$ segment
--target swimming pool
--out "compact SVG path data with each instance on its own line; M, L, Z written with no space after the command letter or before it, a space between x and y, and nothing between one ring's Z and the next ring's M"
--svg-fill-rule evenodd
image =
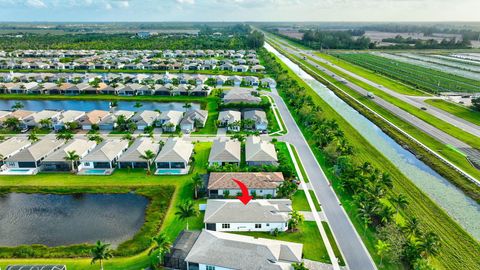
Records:
M184 169L157 169L155 173L157 175L175 175L186 174L186 170Z
M110 175L113 171L113 169L86 169L79 171L78 175L79 174L84 175Z
M37 169L35 168L9 168L1 172L1 174L8 175L33 175L37 173Z

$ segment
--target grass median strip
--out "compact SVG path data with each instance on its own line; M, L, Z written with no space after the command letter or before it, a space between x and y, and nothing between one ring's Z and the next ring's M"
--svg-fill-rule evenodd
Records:
M426 103L440 109L445 111L456 116L472 123L476 125L480 126L480 112L472 110L472 109L443 100L439 99L428 99L424 101Z

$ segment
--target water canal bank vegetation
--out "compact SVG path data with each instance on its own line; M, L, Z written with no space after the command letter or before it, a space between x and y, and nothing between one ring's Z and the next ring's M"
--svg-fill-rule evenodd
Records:
M384 117L421 142L430 148L435 150L451 162L475 177L480 177L480 172L469 163L465 156L445 145L440 143L417 128L402 120L369 99L348 88L347 86L334 79L328 81L323 78L329 76L306 62L296 57L286 54L285 55L299 66L317 80L321 82L349 105L371 121L397 142L434 170L458 187L467 195L476 201L480 203L480 187L453 168L444 162L399 130L380 118L367 108L368 107ZM327 68L331 68L318 61L316 62ZM280 48L276 47L278 51L282 51ZM343 76L351 78L344 74L340 74Z
M469 235L440 208L403 175L339 115L293 72L271 54L261 50L268 71L273 74L278 74L275 78L280 93L286 102L319 162L330 180L342 203L379 268L386 269L404 269L427 263L439 269L477 269L480 265L475 259L475 253L480 252L480 245ZM380 234L383 228L393 227L405 241L403 245L393 245L397 241L391 237L395 234ZM389 255L378 251L378 239L390 245ZM435 242L435 251L422 249L426 244ZM415 233L410 233L410 228L415 228Z
M10 193L47 194L70 195L81 196L84 194L123 194L132 192L138 195L148 198L149 202L145 212L145 220L139 231L135 234L133 238L120 244L112 253L116 256L131 256L146 250L150 247L152 236L156 234L164 219L170 203L171 197L175 190L174 186L166 186L144 187L67 187L51 187L43 186L37 187L29 186L13 187L0 187L0 195ZM65 246L47 247L49 246L34 244L36 245L25 245L14 247L0 247L0 258L65 258L84 257L89 256L93 245L91 244L78 244Z

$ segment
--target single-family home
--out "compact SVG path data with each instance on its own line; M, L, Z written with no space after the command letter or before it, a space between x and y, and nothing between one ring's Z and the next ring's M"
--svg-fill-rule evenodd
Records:
M42 163L42 171L68 171L73 170L72 165L76 167L81 159L83 158L95 148L97 142L84 139L73 139L62 146L61 148L45 158ZM79 160L68 160L69 153L73 153L78 155Z
M265 71L265 67L261 65L256 65L252 66L250 70L253 72L261 72Z
M94 110L87 113L81 118L79 119L79 123L81 126L83 130L88 130L92 129L92 125L97 125L103 120L110 115L110 112L102 110Z
M233 164L240 165L241 157L241 144L238 140L224 139L214 140L210 153L209 158L209 166L217 165L222 166L228 164Z
M184 114L182 121L181 119L180 126L181 130L185 133L189 133L196 130L197 128L201 128L205 126L208 116L208 111L206 110L195 109L189 111Z
M267 116L265 112L261 110L248 110L243 112L243 119L246 120L251 120L252 124L251 128L256 130L259 131L266 131L268 127L268 121Z
M0 155L1 159L0 161L0 165L3 165L4 161L5 160L13 156L31 145L31 143L27 138L19 137L12 137L0 143Z
M147 160L141 157L148 151L152 151L156 156L159 150L160 146L158 142L154 142L151 138L138 138L129 148L118 160L118 168L147 168L150 161L152 165L155 160Z
M100 144L88 154L80 160L79 171L93 169L112 169L112 170L116 167L116 163L119 158L128 148L129 144L127 140L113 139L107 139Z
M167 111L162 112L158 118L157 126L163 127L162 128L165 133L166 132L175 132L177 127L182 119L183 115L183 112L179 111L171 110Z
M257 104L261 102L261 98L256 96L252 95L252 90L247 88L244 88L236 87L226 92L223 98L223 102L226 104L237 103L248 103Z
M78 120L85 116L85 111L68 110L67 111L63 111L59 117L53 122L53 129L57 131L63 129L67 123L78 122Z
M270 78L265 78L261 79L261 84L266 87L273 88L277 87L276 86L276 81L274 79Z
M184 174L188 173L190 159L193 153L194 146L191 142L187 142L180 138L169 138L164 145L155 160L157 170L156 174L172 173L175 174Z
M36 172L41 167L41 163L46 157L54 152L60 148L65 142L64 140L48 139L42 139L36 143L20 151L6 160L7 167L12 168L25 168L36 169Z
M33 111L23 110L19 109L21 110L16 110L9 114L1 118L0 119L0 123L3 127L5 122L5 121L10 118L15 118L19 120L20 122L20 126L18 127L22 129L27 127L24 121L24 120L29 118L33 116L36 113Z
M284 182L283 174L280 172L212 172L210 174L207 187L209 196L211 198L223 197L226 190L229 195L235 195L241 193L241 191L237 184L232 179L234 178L243 182L249 189L250 195L254 194L265 197L267 196L275 197L277 194L277 189L280 184Z
M250 166L274 165L278 165L278 160L276 151L274 146L271 142L263 140L258 136L251 136L247 138L245 145L245 153L246 163Z
M239 132L241 128L241 114L239 111L231 110L220 111L218 120L221 127L226 127L228 131L237 132Z
M279 231L286 231L288 228L289 215L292 210L292 203L290 199L252 200L245 206L240 200L220 199L209 199L207 201L204 219L205 229L214 231L235 232L243 231L270 232L277 229Z
M157 119L160 115L160 113L156 111L148 110L143 110L145 111L140 111L135 114L131 119L137 126L137 129L143 131L146 127L153 126L154 126Z
M189 251L185 259L187 269L191 270L195 269L210 270L249 270L253 269L272 270L289 270L293 269L292 264L302 262L302 244L283 241L252 237L236 234L203 230L199 235L193 245L188 247Z
M98 123L98 126L100 130L113 130L116 126L117 128L117 121L118 117L122 116L126 119L124 120L129 120L134 114L134 112L130 111L122 110L118 110L111 114L110 114L103 119Z
M23 121L27 127L31 128L32 127L38 127L51 128L54 122L55 122L60 118L61 112L62 111L43 110L38 112L37 112L27 118L24 118ZM43 121L41 121L46 119L50 119L50 123L43 123Z

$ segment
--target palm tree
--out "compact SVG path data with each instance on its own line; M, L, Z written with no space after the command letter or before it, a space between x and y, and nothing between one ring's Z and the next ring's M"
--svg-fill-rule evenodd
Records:
M399 209L404 209L409 203L406 196L402 194L398 194L397 196L392 196L390 199L391 203L394 204L396 210L396 214L398 215Z
M204 183L203 180L198 173L193 176L192 181L194 187L195 199L198 199L198 190L202 187Z
M195 208L193 201L189 200L186 201L178 205L177 206L178 211L174 213L178 218L178 219L182 221L186 220L186 230L189 230L189 221L188 223L189 218L193 217L198 215L198 211Z
M37 136L36 132L32 131L28 136L28 140L33 141L31 142L35 142L39 140L38 136Z
M140 108L144 105L142 103L138 102L137 101L134 105L135 108Z
M393 209L389 206L385 205L378 211L378 214L380 217L381 222L384 224L388 223L392 220L394 213Z
M97 260L98 261L100 262L100 269L103 270L103 261L112 258L113 256L111 249L109 248L110 244L102 243L101 241L97 241L96 245L91 251L92 261L91 259L91 264L95 264Z
M429 232L422 236L419 245L419 250L422 257L427 258L432 255L435 256L439 254L440 252L441 243L439 237L433 232Z
M46 129L51 127L52 123L52 120L48 118L44 118L46 119L41 119L39 122L39 123L42 127Z
M372 203L367 203L361 202L360 204L359 202L358 215L363 222L364 224L364 234L365 236L368 225L372 223L372 220L371 215L376 212L377 208L376 206L371 204Z
M299 262L301 263L296 263L292 264L293 270L308 270L308 269L304 264L304 262Z
M71 168L72 172L75 171L75 164L78 160L79 162L80 157L76 152L75 150L71 151L67 151L66 156L65 155L64 159L71 162Z
M146 150L143 155L140 155L139 157L147 161L147 171L149 175L150 173L151 163L152 161L155 157L156 156L154 152L150 150Z
M15 110L13 111L24 108L24 104L21 102L15 102L13 106L12 105L12 110Z
M185 103L182 107L185 108L186 113L190 107L191 109L192 105L190 103L186 102Z
M73 135L72 133L67 131L63 131L63 132L58 133L56 136L57 139L60 140L62 139L67 141L73 139Z
M18 118L12 117L10 117L5 120L4 125L11 130L19 130L20 128L20 120Z
M411 238L419 234L420 234L419 221L416 217L412 217L412 218L408 220L407 224L405 225L404 229L408 236Z
M390 249L390 244L387 243L381 240L378 240L376 245L375 246L375 247L377 251L377 255L380 256L380 266L382 266L383 260L383 259L385 255Z
M298 226L304 222L304 216L297 211L298 210L293 210L290 215L290 218L288 222L288 226L291 231L295 231L298 227Z
M150 256L153 252L158 252L158 259L161 265L163 262L163 257L165 253L169 251L172 245L165 233L161 232L156 236L152 238L152 241L154 245L150 250L148 254Z

